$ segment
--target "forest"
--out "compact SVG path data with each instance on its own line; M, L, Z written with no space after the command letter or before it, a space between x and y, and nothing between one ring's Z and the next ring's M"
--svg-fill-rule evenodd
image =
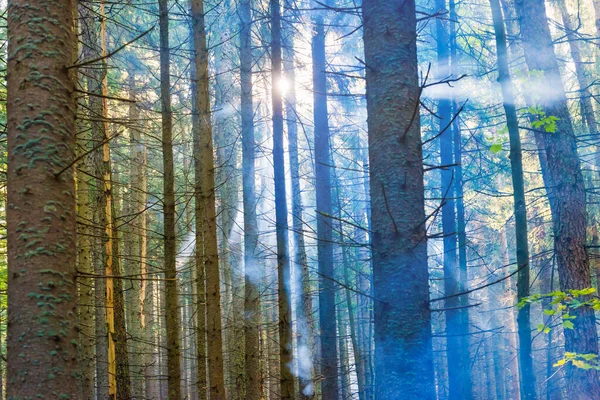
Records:
M600 0L0 0L0 400L69 400L600 400Z

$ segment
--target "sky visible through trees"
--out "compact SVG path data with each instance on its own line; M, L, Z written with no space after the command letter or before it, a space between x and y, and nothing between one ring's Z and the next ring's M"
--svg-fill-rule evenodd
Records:
M599 322L600 259L600 0L0 0L0 399L168 400L396 400L555 399L600 400Z

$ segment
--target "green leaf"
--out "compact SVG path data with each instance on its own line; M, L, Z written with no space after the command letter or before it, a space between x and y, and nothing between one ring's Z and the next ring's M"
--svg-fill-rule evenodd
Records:
M562 323L563 327L566 329L574 329L574 325L571 321L567 320L564 320Z
M491 146L490 149L494 154L496 154L503 150L502 144L496 143Z
M542 312L547 315L550 316L554 315L556 312L555 310L551 309L546 309Z

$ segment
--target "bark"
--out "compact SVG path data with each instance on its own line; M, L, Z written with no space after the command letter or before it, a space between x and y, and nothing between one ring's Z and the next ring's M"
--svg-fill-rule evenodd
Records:
M525 194L521 145L517 113L515 103L514 87L511 79L508 58L507 42L503 16L499 0L490 0L492 11L498 57L499 81L501 86L510 142L510 157L512 176L514 199L515 231L518 275L518 300L530 295L530 271L528 241L527 212ZM517 321L518 325L520 386L521 399L532 399L536 397L533 363L531 328L530 321L530 307L527 305L519 310Z
M315 384L314 380L315 370L314 364L315 346L314 331L315 331L312 306L312 294L304 234L303 206L300 181L301 177L298 147L298 119L296 107L297 103L296 99L294 49L294 27L286 27L283 31L282 43L283 49L283 62L284 70L289 87L285 97L285 109L288 138L292 199L292 233L295 246L294 248L293 265L300 271L294 273L294 277L298 280L300 288L299 300L296 306L296 322L298 326L297 340L298 364L297 375L299 379L299 398L306 399L312 399L315 395ZM292 0L284 0L284 9L288 12L283 14L289 24L298 17Z
M441 168L441 180L443 251L444 291L445 296L450 296L459 292L458 281L457 246L454 182L456 169L451 167ZM469 363L463 356L464 352L461 346L459 296L449 297L445 302L445 308L449 309L445 312L447 344L446 348L448 364L449 399L466 399L466 388L463 378L464 370L470 367ZM450 96L439 100L437 114L439 118L440 146L440 157L442 166L448 166L454 164L452 129L452 102ZM437 17L436 22L438 62L438 79L442 80L450 76L450 59L449 44L450 40L446 20ZM436 0L436 11L444 13L447 9L445 0ZM456 369L450 366L458 362Z
M208 64L208 53L206 41L206 30L204 16L204 2L200 0L192 0L192 19L194 34L195 64L197 81L197 99L199 118L199 129L198 136L194 141L195 150L196 194L196 208L197 258L201 258L198 265L198 295L201 302L204 294L206 301L206 314L207 350L210 398L216 400L225 399L225 390L223 360L220 294L220 280L218 256L215 193L215 175L209 89ZM205 362L200 357L200 347L206 345L199 340L198 345L199 356L198 363ZM199 320L198 333L202 334L201 320ZM201 281L204 274L206 283ZM199 366L199 376L202 370Z
M275 199L277 250L278 294L279 326L279 341L280 355L279 359L280 377L280 399L295 399L294 380L292 370L293 338L292 329L290 281L290 265L288 243L288 217L285 174L283 127L283 107L282 94L280 88L280 82L282 78L281 15L281 6L279 0L270 0L271 25L272 33L271 53L272 71L272 101L273 123L273 155L275 190Z
M146 366L144 354L147 351L144 344L144 314L143 305L145 294L146 282L144 281L146 269L144 256L141 251L145 241L145 233L144 229L146 216L145 211L147 199L146 193L145 156L144 152L145 148L138 125L139 111L136 104L132 103L129 107L130 158L129 171L130 186L127 195L127 213L130 225L124 238L126 263L124 265L124 274L142 278L128 282L128 289L126 293L127 325L130 338L130 360L132 383L132 396L137 399L143 399L145 390L144 373ZM130 99L135 101L136 87L136 73L133 67L128 70Z
M333 281L334 273L332 219L333 213L331 187L331 178L330 137L327 92L326 60L325 39L325 24L322 12L316 12L313 17L314 33L312 38L314 119L315 128L314 132L317 228L319 283L320 371L323 380L321 384L323 397L327 399L333 399L337 397L339 391L338 382L338 356L336 346L336 314L335 289Z
M8 76L8 199L7 216L9 276L7 398L31 398L44 397L51 393L70 398L78 398L78 380L72 378L78 373L77 352L78 343L77 310L77 288L75 282L76 260L76 214L74 168L70 167L60 175L56 175L75 158L75 109L72 75L65 67L72 63L75 37L73 29L73 1L27 1L15 0L8 3L8 67L11 72Z
M261 380L260 355L260 332L261 318L259 285L263 274L257 261L258 225L256 211L257 205L255 176L256 172L255 159L255 151L256 145L254 129L254 116L252 70L253 57L252 52L252 28L251 0L242 0L239 5L240 27L240 60L242 139L242 180L244 223L244 263L245 285L244 301L245 317L245 371L246 397L259 399L263 396Z
M372 214L374 287L375 307L375 355L376 399L396 398L400 392L407 398L434 399L435 393L432 353L424 201L423 166L419 116L418 112L420 92L417 69L415 1L410 0L364 0L363 9L368 115Z
M180 329L179 300L177 281L176 260L177 247L176 240L175 209L173 147L173 128L170 86L170 60L169 37L168 0L159 0L160 48L160 63L162 118L162 144L164 179L163 183L164 247L165 293L166 335L167 364L168 380L168 395L170 400L181 399L180 341L179 334Z
M545 5L542 0L516 0L515 4L519 20L527 65L531 71L540 71L544 73L543 80L549 90L543 99L536 99L547 116L558 117L556 133L539 133L540 139L547 161L547 168L545 172L546 188L552 214L555 250L561 290L588 288L592 286L588 257L585 246L586 240L586 197L574 133L548 23ZM594 311L588 308L580 308L573 314L577 317L575 328L565 330L565 351L581 354L598 353L598 340L596 332ZM573 395L575 399L594 398L600 390L596 371L584 371L571 365L566 368L567 391Z
M93 257L93 231L91 227L93 223L92 196L92 180L90 173L92 167L89 156L77 165L77 204L78 226L77 246L78 256L77 265L78 269L83 276L77 278L78 287L79 338L80 342L79 359L81 376L79 398L83 400L93 400L95 395L95 348L94 303L95 293L94 289L95 283L92 276L94 272ZM91 133L84 124L79 123L77 132L85 132L81 137L79 146L81 155L89 151L91 147ZM81 12L82 26L81 31L85 32L90 29L88 20L89 14L88 10L82 7ZM82 78L81 74L78 78Z
M453 136L455 173L454 184L456 203L456 234L458 242L458 260L457 289L460 294L468 289L467 252L467 242L464 197L464 185L462 155L462 134L460 122L460 109L457 100L452 98L452 109L455 115L452 125ZM469 294L460 297L459 302L458 319L457 333L459 337L461 371L461 387L464 398L469 399L473 397L472 388L472 377L470 351L469 318ZM451 77L458 78L458 58L457 31L456 26L458 19L455 0L449 0L450 36L449 34L450 45Z

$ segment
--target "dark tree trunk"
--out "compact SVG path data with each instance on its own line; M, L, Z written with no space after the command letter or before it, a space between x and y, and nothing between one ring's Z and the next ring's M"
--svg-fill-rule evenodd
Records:
M336 303L335 298L333 249L331 176L330 137L327 92L326 59L325 41L326 37L324 20L322 12L316 11L313 18L314 34L312 39L314 118L314 137L315 159L317 228L319 283L320 371L323 380L321 383L323 399L336 399L339 393L338 382L338 357L336 345Z
M419 112L420 96L416 47L416 25L415 2L411 0L364 0L363 7L369 138L371 189L375 315L375 355L376 399L396 399L400 393L406 398L433 399L435 395L434 384L431 324L425 224L423 167Z
M270 0L271 25L272 33L271 53L272 67L273 154L275 191L277 250L279 327L280 367L280 399L295 399L294 380L292 372L292 360L293 348L290 283L290 265L288 243L288 218L285 176L283 124L283 104L280 83L282 76L281 20L281 6L279 0Z
M164 178L163 182L164 246L165 296L166 331L166 340L168 383L168 395L171 400L181 399L180 342L180 326L179 299L177 282L176 259L177 250L175 216L174 170L173 153L173 127L171 101L169 32L168 5L168 0L159 0L160 50L162 137L162 145Z

